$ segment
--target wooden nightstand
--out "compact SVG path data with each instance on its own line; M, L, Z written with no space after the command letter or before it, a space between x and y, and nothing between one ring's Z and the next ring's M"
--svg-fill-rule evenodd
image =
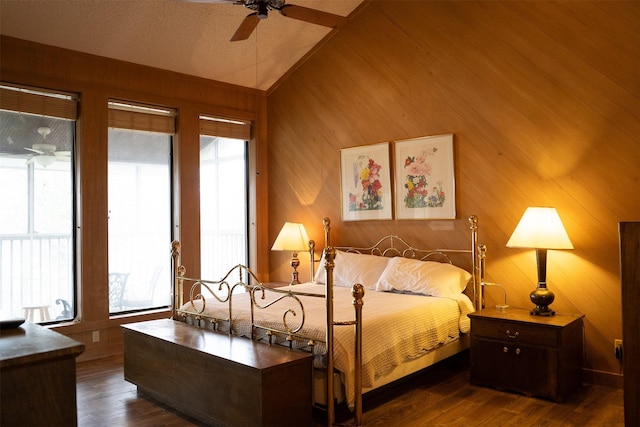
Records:
M583 316L563 315L558 314L548 317L530 315L529 310L514 308L499 310L492 307L468 315L471 319L471 384L492 386L498 389L516 391L529 395L549 398L561 402L582 383L583 333Z

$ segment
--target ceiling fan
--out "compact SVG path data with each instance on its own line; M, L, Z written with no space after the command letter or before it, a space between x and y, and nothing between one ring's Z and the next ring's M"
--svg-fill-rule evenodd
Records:
M189 1L219 3L232 1L236 4L245 6L245 7L255 11L247 16L242 22L230 41L239 41L248 39L256 28L260 20L267 19L269 11L276 10L280 12L283 16L319 25L332 28L335 28L347 20L342 16L305 7L291 4L285 4L285 0L186 0Z
M37 153L27 160L27 164L34 162L34 161L40 165L45 167L51 164L58 159L63 160L70 159L70 151L56 151L56 146L46 142L46 137L51 133L51 129L48 127L39 127L38 132L42 137L42 142L33 144L31 148L25 147L26 150Z

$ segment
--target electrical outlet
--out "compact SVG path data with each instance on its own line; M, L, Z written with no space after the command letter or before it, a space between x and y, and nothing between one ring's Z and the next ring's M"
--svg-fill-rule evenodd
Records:
M622 361L623 357L623 340L619 339L615 339L614 342L614 351L616 359Z
M97 343L95 342L99 342L100 338L99 333L99 331L93 331L92 334L92 342Z

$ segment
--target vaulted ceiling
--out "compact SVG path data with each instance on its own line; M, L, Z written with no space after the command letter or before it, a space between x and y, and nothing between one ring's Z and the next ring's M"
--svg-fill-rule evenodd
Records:
M252 88L267 90L319 43L334 30L330 28L286 17L275 11L270 12L268 18L262 20L247 40L230 42L231 38L245 17L252 11L229 0L0 0L0 34L45 44ZM291 4L319 10L347 17L356 10L363 0L291 0Z

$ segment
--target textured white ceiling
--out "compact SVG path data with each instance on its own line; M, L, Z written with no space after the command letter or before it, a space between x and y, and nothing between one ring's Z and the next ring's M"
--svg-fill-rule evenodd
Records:
M0 33L8 36L168 70L262 90L267 90L321 40L332 30L328 28L284 17L277 11L270 12L268 19L261 21L249 40L232 42L228 41L247 14L253 11L232 3L208 3L202 0L193 2L176 0L0 0ZM347 17L364 0L291 0L290 3Z

